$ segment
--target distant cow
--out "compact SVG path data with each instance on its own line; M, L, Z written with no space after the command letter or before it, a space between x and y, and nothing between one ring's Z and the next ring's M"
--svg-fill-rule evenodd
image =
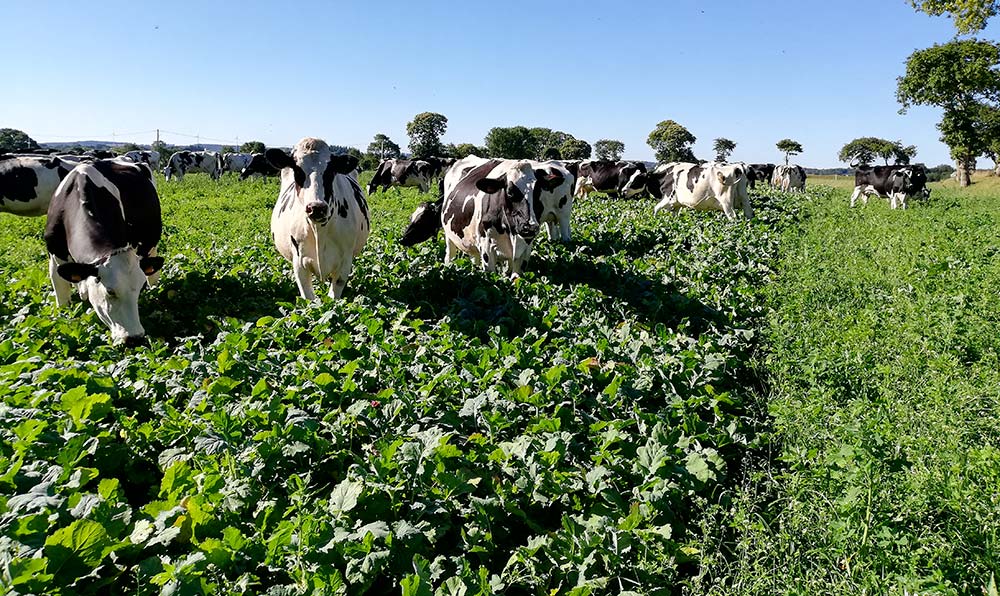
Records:
M645 175L647 170L645 165L641 162L598 160L583 160L579 166L576 180L575 197L586 199L593 191L604 192L613 196L630 197L642 193L646 185Z
M167 181L174 177L179 181L183 180L185 174L193 172L203 172L207 174L214 180L218 180L221 176L219 158L218 153L210 151L179 151L172 155L163 171Z
M860 167L855 170L855 188L851 198L851 207L855 206L857 199L860 195L866 205L870 194L888 198L892 209L901 208L906 210L908 198L920 196L925 198L929 196L930 190L926 188L927 178L926 171L922 165L894 165L890 166Z
M276 176L280 175L280 169L276 168L270 164L264 153L254 153L246 166L241 170L239 178L243 180L253 175L259 175L265 177Z
M55 156L38 156L0 155L0 211L25 216L43 216L48 210L52 197L60 183L77 164L68 160Z
M755 188L758 181L768 184L771 184L773 173L776 166L773 164L768 163L766 164L749 164L748 169L747 176L749 184L749 188Z
M774 168L771 181L772 185L785 192L795 192L804 190L807 176L803 168L797 165L779 165Z
M540 167L536 170L528 160L486 159L470 156L454 163L444 176L442 202L421 204L413 215L401 242L405 245L411 245L433 237L443 226L446 242L445 262L449 263L462 251L480 262L484 270L495 271L499 260L507 261L511 278L518 278L531 251L531 245L540 229L533 200L539 193L555 191L566 180L562 174Z
M660 165L648 175L647 190L656 198L660 200L654 209L654 213L666 207L675 213L681 206L697 210L722 210L731 221L736 218L735 209L742 206L745 217L749 220L753 215L747 191L747 177L744 164L724 164L711 162L703 164L672 162Z
M69 303L71 284L77 284L82 297L91 303L99 319L109 327L114 343L139 344L145 334L138 314L138 296L148 279L153 284L164 260L155 254L162 230L160 206L151 171L147 166L118 160L103 160L77 165L60 184L49 207L44 239L50 256L49 271L58 307Z
M234 172L241 173L249 164L253 156L248 153L224 153L220 155L221 170L220 175L229 172Z
M571 240L570 216L574 198L573 194L575 182L575 177L567 168L557 161L531 162L537 177L545 179L545 184L536 184L533 200L533 205L538 222L546 226L548 238L553 241L557 239L567 242ZM562 180L549 191L548 186L554 186L557 180Z
M314 301L313 277L330 284L328 294L331 298L340 299L352 272L354 258L360 254L370 233L369 213L365 196L356 179L348 175L357 168L358 158L348 155L333 155L325 141L313 138L304 138L298 142L290 155L279 149L267 149L266 156L273 166L281 170L281 190L272 214L271 229L276 248L292 265L295 278L301 297Z
M151 170L155 170L159 164L160 158L159 152L155 151L129 151L119 157L121 158L136 163L144 163L148 165Z
M381 187L383 191L391 186L412 187L418 187L420 191L425 193L429 191L432 180L441 175L442 170L445 166L443 162L436 160L387 159L380 163L368 185L368 193L372 194Z

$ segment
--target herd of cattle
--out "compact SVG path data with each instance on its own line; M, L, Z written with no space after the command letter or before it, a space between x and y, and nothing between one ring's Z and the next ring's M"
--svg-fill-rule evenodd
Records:
M550 240L571 240L570 217L574 199L585 199L594 191L625 197L650 196L657 201L653 211L687 209L722 211L733 220L739 207L749 220L753 214L747 189L763 181L786 191L803 190L807 176L800 166L733 163L666 163L649 170L643 162L598 160L546 162L468 157L462 159L386 160L380 164L367 188L369 194L395 186L416 186L426 193L438 179L439 199L418 206L400 240L407 247L432 238L442 229L446 243L445 263L464 252L492 272L503 263L512 279L520 275L543 223ZM26 216L48 214L44 236L49 258L49 273L58 306L68 304L73 283L110 330L115 343L140 344L145 334L138 315L138 296L143 286L155 284L164 260L156 254L162 231L160 205L153 173L160 157L156 152L134 151L118 157L20 154L0 156L0 211ZM289 152L273 148L255 155L181 151L172 155L163 171L167 180L181 180L185 173L200 171L217 180L225 172L240 172L241 180L253 175L280 175L280 190L271 218L271 233L278 252L289 261L301 297L314 300L314 279L329 285L329 297L340 298L372 227L365 193L358 182L358 158L333 152L322 139L304 138ZM908 198L928 195L924 168L908 166L858 167L851 204L872 194L889 198L892 207L906 208Z

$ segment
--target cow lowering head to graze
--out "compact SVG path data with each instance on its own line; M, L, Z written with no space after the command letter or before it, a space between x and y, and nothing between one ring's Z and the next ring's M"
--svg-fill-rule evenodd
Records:
M149 166L151 170L155 170L159 164L160 156L159 152L155 151L130 151L118 156L122 159L136 163L144 163Z
M767 164L749 164L747 170L747 175L749 184L749 188L755 188L758 181L770 185L775 167L775 164Z
M266 156L273 166L281 170L280 193L271 217L271 231L277 249L292 265L295 280L301 296L314 301L313 276L322 282L329 282L329 297L340 299L352 272L354 258L360 254L370 233L369 213L366 198L356 179L348 175L357 168L358 159L350 155L333 155L325 142L315 138L304 138L297 143L290 155L278 149L267 149Z
M46 214L53 195L60 183L77 164L56 156L0 155L0 211L25 216L37 216Z
M214 180L218 180L221 175L220 161L218 153L210 151L179 151L172 155L163 171L167 181L174 177L180 182L186 173L203 172L207 174Z
M773 186L785 192L797 192L804 191L807 177L803 167L794 165L778 165L774 168L771 181Z
M242 180L254 175L259 175L266 178L272 176L276 176L280 175L280 170L271 165L264 153L254 153L246 166L241 170L239 178Z
M603 192L613 196L632 197L644 191L646 184L646 166L641 162L598 160L584 160L579 165L576 177L575 197L584 199L588 198L591 191Z
M44 239L50 256L49 271L58 307L69 303L72 284L76 284L82 297L91 303L99 319L110 328L113 341L131 346L140 343L145 334L138 312L139 293L146 284L154 285L164 259L155 255L162 231L160 205L150 169L145 165L116 160L102 160L77 165L60 184L49 206Z
M711 162L703 164L672 162L660 165L648 175L647 189L654 198L660 199L654 209L654 213L666 208L674 212L683 207L699 210L722 210L731 221L736 218L735 208L742 207L745 216L748 220L754 216L748 197L746 167L741 164L724 164Z
M429 191L432 180L441 172L442 165L436 161L397 159L388 159L380 163L368 185L368 193L372 194L380 188L384 191L393 186L400 187L418 187L420 191L425 193Z
M221 170L220 175L224 174L228 172L241 173L249 164L253 156L248 153L222 153L220 157Z
M851 207L855 206L859 196L867 204L869 195L873 194L880 197L888 198L892 209L900 208L906 209L908 205L908 199L912 197L928 197L931 191L926 187L927 179L926 171L922 165L894 165L890 166L858 167L855 171L855 187L851 199Z

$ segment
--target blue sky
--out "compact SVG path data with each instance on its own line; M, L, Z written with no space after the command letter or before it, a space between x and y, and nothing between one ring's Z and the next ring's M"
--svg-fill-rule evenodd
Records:
M2 11L8 24L0 45L7 57L2 68L5 91L0 94L0 126L19 128L41 141L85 139L152 141L152 134L124 135L156 128L225 141L259 139L270 145L290 145L303 136L318 136L332 143L365 147L375 133L383 132L405 147L405 123L421 111L441 112L450 119L444 141L480 143L492 126L548 126L592 142L605 137L624 141L628 158L653 159L645 138L659 120L674 119L697 136L696 155L710 159L712 139L723 136L738 142L733 159L774 162L781 158L773 143L789 136L806 147L798 162L813 167L837 166L837 150L857 136L880 136L919 146L918 160L931 164L949 162L947 148L938 141L936 108L918 108L899 116L894 82L910 52L953 37L951 20L915 13L905 0L819 2L815 0L586 2L324 2L7 2ZM167 142L188 143L195 139L164 133ZM995 39L1000 29L995 23L980 36Z

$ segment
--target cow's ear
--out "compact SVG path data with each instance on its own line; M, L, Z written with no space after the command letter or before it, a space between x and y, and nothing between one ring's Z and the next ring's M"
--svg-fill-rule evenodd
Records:
M330 159L330 164L338 174L348 174L357 168L359 161L356 156L345 154L332 156Z
M139 267L145 275L149 276L154 274L162 268L164 264L164 257L154 256L152 257L144 257L140 259Z
M98 275L98 270L96 265L70 262L58 266L57 271L60 276L71 283L78 283L89 277Z
M296 165L294 159L285 152L276 148L271 148L266 150L265 157L270 164L277 169L292 168Z
M488 194L493 194L498 192L503 189L506 185L505 177L501 177L499 178L482 178L476 182L476 187L481 191Z
M552 191L559 187L564 182L564 178L562 174L558 172L549 172L543 169L536 169L535 171L536 179L539 180L545 190Z

